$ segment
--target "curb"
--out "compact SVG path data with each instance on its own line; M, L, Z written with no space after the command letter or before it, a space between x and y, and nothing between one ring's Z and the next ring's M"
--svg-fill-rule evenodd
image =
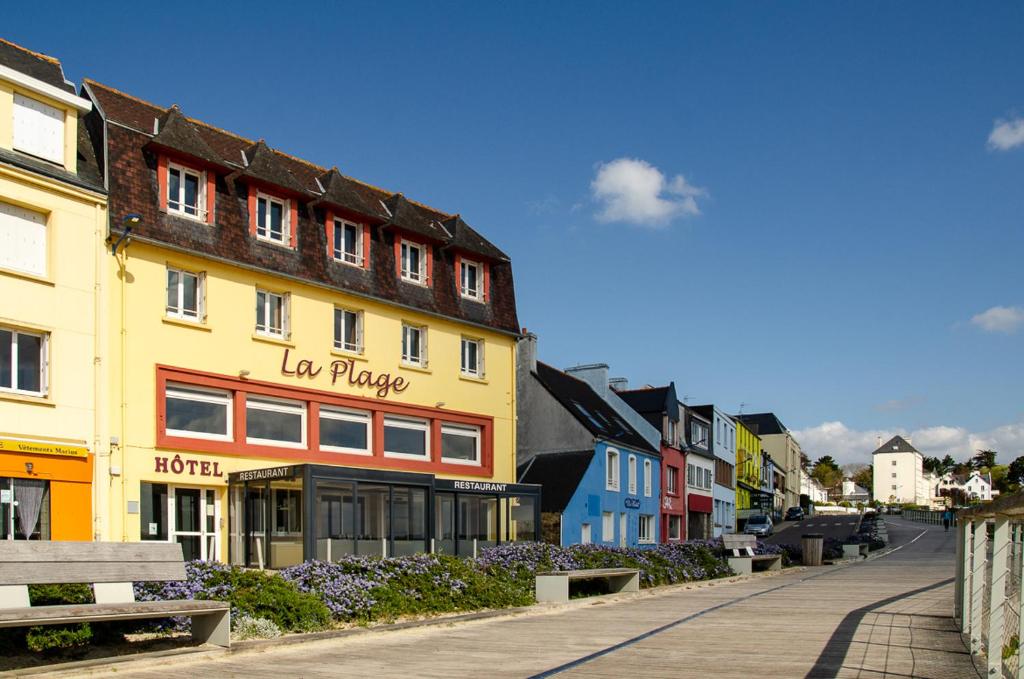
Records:
M58 665L43 665L0 672L0 677L44 677L81 676L85 674L117 672L120 667L130 664L136 669L146 669L172 660L195 661L247 653L257 653L276 648L311 642L343 639L415 629L441 626L534 614L550 614L591 605L605 605L688 590L702 589L805 571L809 567L796 566L778 571L763 571L749 575L740 575L647 588L636 592L600 595L571 600L566 603L549 603L505 609L496 609L370 626L300 634L292 634L274 639L235 641L229 649L206 645L69 662Z

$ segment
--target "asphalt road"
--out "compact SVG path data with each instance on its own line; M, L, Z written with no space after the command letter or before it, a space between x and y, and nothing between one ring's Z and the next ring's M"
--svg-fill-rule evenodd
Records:
M763 541L774 544L800 544L801 534L808 533L821 534L828 538L843 540L850 536L855 529L860 518L858 514L846 515L819 515L799 521L785 521L776 526L775 533Z

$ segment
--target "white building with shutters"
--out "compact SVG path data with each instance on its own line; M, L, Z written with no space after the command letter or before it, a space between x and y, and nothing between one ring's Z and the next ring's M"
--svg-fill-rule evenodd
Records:
M90 540L99 536L92 507L106 505L94 493L104 491L109 483L93 483L97 456L109 459L109 440L106 411L106 313L107 202L95 151L98 147L78 118L92 107L64 77L60 62L0 39L0 391L0 539Z

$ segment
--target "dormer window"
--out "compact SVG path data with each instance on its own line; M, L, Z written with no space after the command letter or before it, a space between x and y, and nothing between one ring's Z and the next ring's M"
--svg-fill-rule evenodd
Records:
M464 259L460 259L460 292L462 297L478 301L482 301L484 296L483 283L483 266L479 263Z
M65 134L64 127L65 115L64 111L34 99L15 93L13 112L13 148L18 151L64 166Z
M364 267L364 252L363 245L364 231L362 226L345 220L335 218L333 225L332 253L334 260L360 267Z
M167 207L168 211L206 222L206 182L205 173L196 171L177 164L169 163L167 178Z
M426 249L424 245L402 239L400 251L401 267L401 278L406 281L422 285L426 285L427 275L427 269L426 264L427 260Z
M272 197L259 192L256 199L257 211L256 232L257 238L284 245L290 244L289 201Z

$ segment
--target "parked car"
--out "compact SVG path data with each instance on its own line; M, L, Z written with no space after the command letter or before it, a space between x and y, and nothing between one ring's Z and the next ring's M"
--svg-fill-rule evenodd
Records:
M791 521L799 521L805 518L804 510L801 507L795 506L790 508L785 512L784 520Z
M770 517L766 515L755 515L748 518L744 532L756 536L769 536L773 534L773 523Z

